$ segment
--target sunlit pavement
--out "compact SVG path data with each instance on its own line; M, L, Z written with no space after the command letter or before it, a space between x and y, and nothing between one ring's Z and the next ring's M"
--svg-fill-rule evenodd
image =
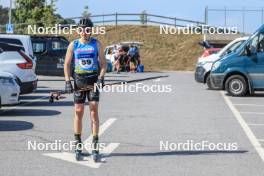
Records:
M264 164L262 159L264 126L263 94L243 98L229 97L223 92L206 90L206 86L196 83L191 72L168 72L170 73L110 74L106 77L107 83L116 83L126 81L130 81L129 85L135 85L138 78L145 85L171 85L172 92L154 93L140 91L136 93L105 92L101 93L100 102L100 118L101 132L100 141L108 146L105 151L105 161L98 164L92 162L88 156L84 161L76 162L73 157L73 151L56 151L28 150L28 142L49 143L60 140L65 143L73 140L72 124L73 120L73 100L72 95L63 95L62 99L53 103L49 103L49 93L54 90L64 90L64 80L60 77L39 77L39 89L33 94L21 96L21 104L11 107L3 107L0 113L0 163L1 175L82 175L158 175L177 175L196 176L220 175L259 176L264 175ZM214 144L222 143L227 144L235 144L237 148L228 148L224 150L211 149L198 150L176 149L173 144L185 143L190 140L195 144L204 141ZM90 120L88 114L88 108L86 108L84 121L83 138L89 141L90 131ZM171 144L167 151L159 145L166 142ZM257 148L256 144L261 144L262 148ZM141 79L150 77L154 79Z

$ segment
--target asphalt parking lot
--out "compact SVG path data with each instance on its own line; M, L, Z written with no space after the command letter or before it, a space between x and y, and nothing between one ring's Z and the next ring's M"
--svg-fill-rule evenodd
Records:
M264 135L263 131L264 127L264 118L263 120L264 113L263 109L264 105L264 101L263 99L264 95L263 92L256 92L256 95L245 97L228 97L232 103L233 106L238 113L238 119L245 130L245 132L251 137L249 137L253 144L254 142L255 144L256 145L260 145L264 148ZM250 135L251 131L254 136L254 138L251 134ZM223 95L226 94L222 92ZM262 156L264 156L263 153Z
M21 104L13 107L4 107L0 115L0 163L0 175L10 176L17 175L118 175L169 175L200 176L217 175L221 176L232 175L248 176L249 175L260 176L264 175L264 160L263 156L264 144L263 94L247 97L229 97L223 92L207 90L205 85L197 84L194 80L192 72L171 72L167 73L158 73L107 75L108 84L126 80L133 86L139 78L144 85L171 85L172 91L168 93L147 93L140 91L136 93L102 93L100 99L100 124L101 130L100 141L106 143L105 157L106 161L98 164L92 163L88 157L79 162L75 161L72 151L52 151L28 150L28 141L34 141L46 143L58 140L67 142L73 139L72 129L73 115L73 108L72 95L63 95L63 99L52 104L47 101L50 91L64 89L64 79L57 77L41 77L38 89L34 94L21 96ZM190 140L196 143L203 141L208 141L213 144L222 143L237 143L237 149L217 150L165 150L160 148L160 141L172 143L183 143ZM90 140L89 112L85 111L83 139ZM154 79L144 79L150 77Z

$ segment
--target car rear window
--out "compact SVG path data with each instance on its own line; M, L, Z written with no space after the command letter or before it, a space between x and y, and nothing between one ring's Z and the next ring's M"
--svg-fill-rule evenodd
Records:
M52 41L51 45L52 43L52 50L54 51L67 50L68 44L67 42L61 41Z
M2 38L0 38L0 42L13 45L17 45L17 46L21 47L21 50L25 51L25 47L24 49L22 42L20 40L16 39Z
M22 50L22 47L16 45L3 43L4 42L0 42L0 52L9 51L18 51Z

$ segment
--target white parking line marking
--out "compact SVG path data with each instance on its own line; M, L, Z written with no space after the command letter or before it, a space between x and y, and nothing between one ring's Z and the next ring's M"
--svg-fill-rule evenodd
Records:
M264 113L260 112L239 112L242 114L253 114L260 115L264 115Z
M264 150L261 145L260 143L252 131L239 112L232 103L229 99L225 94L224 91L220 91L220 92L226 103L229 107L232 112L237 120L244 131L257 152L264 163Z
M250 126L263 126L264 124L247 124Z
M83 160L81 161L76 161L74 153L65 152L62 152L58 153L46 153L42 155L47 156L54 158L59 159L77 164L83 165L86 166L93 168L99 168L101 164L102 163L95 163L89 156L83 157ZM103 151L100 152L105 156L107 156L111 154L120 144L121 143L111 143L106 147L105 147ZM105 123L100 126L100 131L98 135L101 136L106 130L108 128L117 120L114 118L109 118ZM89 138L84 141L84 145L92 142L92 135L90 135Z
M260 106L258 107L263 107L264 105L254 104L233 104L236 106L258 106L256 107Z

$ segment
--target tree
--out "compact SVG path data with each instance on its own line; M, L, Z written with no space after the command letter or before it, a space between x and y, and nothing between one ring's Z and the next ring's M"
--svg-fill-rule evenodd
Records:
M8 20L9 16L8 18L9 8L4 8L1 4L0 6L0 25L3 25L8 23Z
M57 19L54 15L55 10L56 12L55 5L56 0L51 0L51 4L47 5L45 0L16 0L15 4L16 8L15 12L14 17L16 23L22 23L35 24L38 26L49 26L55 24Z

